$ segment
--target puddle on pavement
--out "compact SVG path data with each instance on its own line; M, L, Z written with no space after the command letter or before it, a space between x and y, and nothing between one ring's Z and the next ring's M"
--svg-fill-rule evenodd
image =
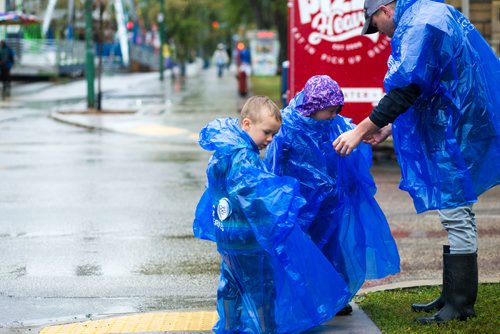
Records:
M85 236L82 238L84 242L87 242L92 243L99 240L101 238L99 237L89 236Z
M168 152L170 153L162 154L158 154L153 156L152 161L159 162L165 162L184 163L195 162L200 160L201 153L197 152Z
M26 275L27 273L27 271L26 266L21 266L14 269L14 270L9 273L12 274L17 277L21 277Z
M160 238L164 240L190 240L194 239L194 236L191 234L189 234L184 235L160 235Z
M205 298L193 296L171 296L173 297L157 298L152 300L148 300L144 302L144 304L138 306L138 310L142 312L158 311L173 310L186 309L201 310L214 309L215 305L215 296L207 297Z
M24 102L25 109L26 108L32 108L30 109L49 111L53 108L58 107L69 105L81 104L82 106L85 101L85 99L79 98L69 98L65 99L58 100L42 101L28 101Z
M82 265L78 265L75 269L75 272L76 276L101 276L102 274L102 270L100 265L86 264Z
M190 275L211 274L215 274L219 273L220 261L217 259L197 259L195 260L182 261L178 263L150 263L141 265L137 272L142 275L148 276L151 275L160 275L185 274Z

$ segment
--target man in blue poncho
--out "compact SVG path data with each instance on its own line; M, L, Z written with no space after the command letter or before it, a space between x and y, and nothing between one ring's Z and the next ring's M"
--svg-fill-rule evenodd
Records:
M221 258L221 270L217 296L217 311L220 318L213 329L217 333L300 333L329 319L345 305L349 297L346 285L321 252L296 224L297 212L304 204L304 198L300 195L298 182L294 178L277 176L267 171L258 151L267 146L281 125L281 114L275 104L265 96L254 96L249 99L242 108L240 119L218 119L208 124L200 133L199 143L205 150L215 151L208 164L207 171L208 185L197 207L193 230L196 237L216 242Z
M333 265L348 285L351 297L355 295L366 279L377 279L399 272L399 256L386 219L374 197L376 189L370 171L372 156L370 146L365 144L346 160L336 154L331 143L342 133L353 128L351 121L338 114L344 105L344 97L339 85L327 75L318 75L310 78L302 89L283 111L283 125L266 152L266 162L275 174L290 176L299 180L301 193L308 203L299 210L298 222ZM338 315L348 314L353 311L349 304Z
M449 246L443 246L443 291L437 299L427 304L412 304L414 311L440 310L432 316L416 318L419 323L440 323L455 319L463 320L475 315L474 305L476 300L478 283L476 222L472 206L480 194L500 183L500 62L490 47L467 18L454 8L439 2L426 0L365 0L365 23L362 34L379 32L391 37L392 52L388 60L388 71L384 80L386 95L373 110L369 117L362 121L356 129L341 136L333 143L336 151L342 155L349 155L363 140L374 145L384 140L392 133L395 147L402 174L400 189L410 192L418 213L438 208L442 225L448 233Z

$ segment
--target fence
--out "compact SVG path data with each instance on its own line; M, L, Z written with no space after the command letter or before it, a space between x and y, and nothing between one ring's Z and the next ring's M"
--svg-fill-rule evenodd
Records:
M58 76L62 75L77 76L83 74L85 67L85 43L81 41L65 40L39 39L20 39L14 38L6 40L8 44L15 52L16 63L12 71L12 75L27 76Z

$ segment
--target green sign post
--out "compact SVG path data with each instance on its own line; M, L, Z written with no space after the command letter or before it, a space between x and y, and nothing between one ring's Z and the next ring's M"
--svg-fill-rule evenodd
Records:
M86 62L85 69L87 84L87 107L90 109L95 107L95 103L94 80L95 76L94 61L94 53L92 39L92 25L93 23L92 18L92 0L85 0L85 31L86 53Z
M164 11L164 0L159 0L160 2L160 11L158 14L159 31L160 35L160 40L159 59L159 63L160 81L164 81L164 66L163 49L165 42L165 38Z

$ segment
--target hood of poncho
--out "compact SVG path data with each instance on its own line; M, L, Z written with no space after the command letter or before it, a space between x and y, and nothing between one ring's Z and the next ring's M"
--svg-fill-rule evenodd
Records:
M238 119L227 117L229 118L223 118L217 119L209 123L200 131L199 138L199 143L202 148L208 151L216 151L220 153L226 154L242 148L249 148L258 151L258 148L250 136L244 131L243 131L238 123Z

